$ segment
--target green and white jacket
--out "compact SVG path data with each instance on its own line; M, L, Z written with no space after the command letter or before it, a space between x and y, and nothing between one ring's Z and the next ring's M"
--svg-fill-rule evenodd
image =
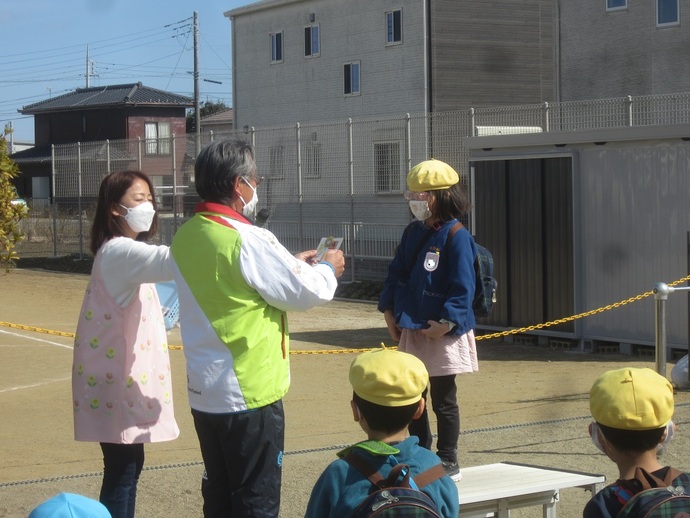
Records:
M199 203L196 208L196 214L176 232L171 247L172 256L176 265L176 277L180 306L180 326L187 367L189 402L193 409L210 413L234 413L263 407L281 399L287 391L290 383L289 360L289 331L286 311L305 310L325 303L332 299L338 282L329 264L311 265L294 257L270 231L255 226L235 211L224 205L212 203Z

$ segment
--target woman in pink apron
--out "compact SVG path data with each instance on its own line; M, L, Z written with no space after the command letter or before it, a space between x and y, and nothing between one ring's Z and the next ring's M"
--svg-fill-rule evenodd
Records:
M133 518L135 513L137 483L144 464L144 444L175 439L180 433L174 417L170 365L166 332L161 307L154 283L173 279L173 264L169 259L169 248L145 243L156 231L157 223L153 185L146 175L138 171L122 171L108 174L102 181L91 235L91 250L94 255L93 268L80 313L75 339L72 381L75 439L100 443L104 460L104 475L99 499L115 518Z

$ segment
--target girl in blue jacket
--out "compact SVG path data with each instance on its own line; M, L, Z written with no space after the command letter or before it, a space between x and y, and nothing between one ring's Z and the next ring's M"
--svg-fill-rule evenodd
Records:
M431 406L438 420L437 452L447 473L456 481L461 478L457 457L460 422L455 375L462 373L478 371L478 365L474 335L475 319L472 309L472 302L475 291L475 271L474 266L477 250L472 236L457 220L469 210L468 195L456 171L446 163L432 159L420 163L408 173L405 197L416 220L405 229L395 256L390 265L377 308L383 313L391 338L398 343L398 349L416 356L423 361L430 375ZM432 438L427 411L410 425L410 434L418 436L420 445L431 450Z

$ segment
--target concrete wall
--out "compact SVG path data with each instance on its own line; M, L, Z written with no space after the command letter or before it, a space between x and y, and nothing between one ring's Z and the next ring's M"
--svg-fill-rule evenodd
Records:
M690 44L690 32L687 27L690 5L688 1L680 0L681 23L677 26L656 27L656 1L628 1L628 9L606 12L604 0L587 0L559 1L561 17L560 28L560 68L561 100L565 101L641 95L662 94L687 91L690 84L690 69L684 66Z
M379 0L279 0L266 4L254 4L225 13L232 18L233 58L233 106L236 111L236 127L252 126L259 127L286 123L331 120L393 114L449 111L478 106L493 106L550 101L555 99L554 32L554 10L551 0L523 0L516 6L512 0L437 0L429 3L419 0L402 0L393 4ZM361 65L361 94L353 96L343 95L343 64L358 60ZM319 25L321 37L321 52L319 57L304 57L304 27L310 24L310 14ZM386 44L386 12L392 9L402 9L402 41L398 44ZM270 33L283 32L283 62L270 63Z
M288 123L321 120L341 120L351 117L425 111L423 2L416 0L402 0L393 4L377 0L321 0L275 2L274 7L255 10L239 8L232 20L233 54L233 105L238 129L246 125L257 127ZM394 7L403 10L403 44L386 46L386 11ZM359 60L361 78L360 83L361 95L348 96L343 93L343 64ZM320 56L304 57L304 27L318 23L320 32ZM271 63L270 33L283 31L283 62ZM310 13L314 13L314 22L309 21Z
M500 106L538 103L555 100L554 31L554 9L552 0L525 0L518 2L511 0L436 0L431 3L431 32L432 79L430 84L432 93L432 110L438 112L486 106Z

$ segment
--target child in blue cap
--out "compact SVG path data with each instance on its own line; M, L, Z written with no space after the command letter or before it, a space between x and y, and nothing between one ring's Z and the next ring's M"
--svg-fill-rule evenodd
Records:
M81 495L69 493L61 493L43 502L30 513L28 518L111 518L111 515L105 506L98 501L86 497Z

